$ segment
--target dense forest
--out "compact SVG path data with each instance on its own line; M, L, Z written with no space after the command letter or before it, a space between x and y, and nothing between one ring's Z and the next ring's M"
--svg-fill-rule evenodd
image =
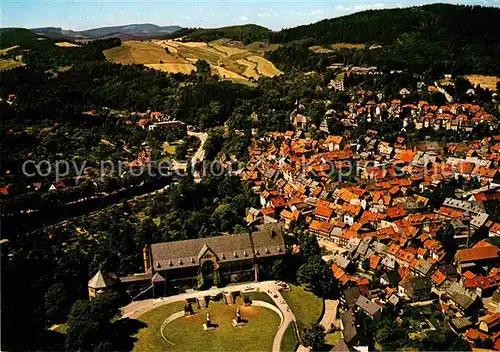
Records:
M493 7L469 6L460 6L448 4L434 4L421 6L405 8L364 11L337 18L323 20L313 24L301 26L270 33L271 42L284 43L297 40L312 39L318 44L345 43L368 43L386 45L390 45L407 36L418 37L426 41L456 44L469 44L496 45L500 44L500 23L498 19L500 15L500 9Z
M401 69L410 69L414 72L430 72L435 74L450 73L456 74L477 73L500 75L500 9L475 6L459 6L444 4L435 4L409 8L366 11L338 18L325 20L312 24L270 33L270 41L285 44L281 48L266 55L281 68L288 68L316 70L327 63L336 62L357 66L374 65L384 70ZM366 44L365 49L340 49L329 55L305 55L305 48L314 45L322 45L327 48L334 43L353 43Z
M185 41L203 41L207 42L223 38L231 39L240 41L246 44L256 41L266 40L271 32L270 30L264 27L252 24L245 25L231 26L211 29L196 28L190 29L184 29L173 33L168 37L176 38L186 35L183 39Z

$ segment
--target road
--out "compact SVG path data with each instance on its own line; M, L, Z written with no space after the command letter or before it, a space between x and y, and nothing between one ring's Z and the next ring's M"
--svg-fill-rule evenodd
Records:
M205 155L204 145L208 137L208 134L204 132L194 132L188 131L188 135L197 137L201 141L200 145L198 149L191 159L191 165L194 169L195 164L198 162L203 160Z
M295 316L286 303L283 297L278 290L279 287L275 281L264 281L264 282L240 284L222 288L213 288L208 290L187 292L173 296L166 297L133 302L122 308L122 318L137 318L141 315L155 308L165 304L182 301L188 298L212 296L225 292L234 291L251 292L258 291L263 292L269 295L283 315L283 320L277 330L273 343L273 352L279 352L281 343L286 329L291 322L296 320ZM255 288L251 291L247 291L246 288L249 287Z

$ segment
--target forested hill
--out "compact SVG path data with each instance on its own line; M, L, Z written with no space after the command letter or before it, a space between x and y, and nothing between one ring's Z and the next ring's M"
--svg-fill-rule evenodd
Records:
M323 68L333 62L341 62L347 65L365 65L376 66L383 70L402 69L410 69L414 72L427 73L438 75L445 73L459 74L474 73L500 75L500 9L496 8L442 4L435 4L409 8L365 11L342 17L322 21L312 24L270 33L270 41L285 44L265 56L282 70L315 70ZM326 54L311 54L309 47L319 44L328 49L335 43L368 44L365 48L331 50ZM378 44L376 50L371 50L371 44Z
M187 28L173 33L168 36L173 38L177 37L184 36L186 41L203 41L207 42L223 38L231 39L241 41L247 44L256 41L267 40L271 31L267 28L253 24L248 24L242 25L205 29L203 28Z
M317 44L329 44L338 42L391 44L406 36L416 36L422 39L435 42L445 42L455 44L500 44L500 8L443 4L433 4L416 7L397 9L369 10L337 18L324 20L310 25L305 25L270 33L270 38L272 42L284 43L297 40L311 39Z

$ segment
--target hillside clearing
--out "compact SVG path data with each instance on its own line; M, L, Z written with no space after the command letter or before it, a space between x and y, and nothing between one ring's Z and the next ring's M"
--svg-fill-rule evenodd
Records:
M120 47L113 48L103 51L108 61L124 64L159 64L161 60L164 63L187 63L187 61L178 55L166 53L166 49L152 42L128 41L123 43Z
M248 53L248 50L241 49L236 47L232 47L216 44L212 44L213 47L229 56L237 54L241 54Z
M3 49L0 50L0 55L3 55L7 53L12 50L19 48L19 45L14 45L16 46L13 46Z
M309 49L315 53L320 54L326 54L333 53L338 50L345 49L364 49L366 45L362 44L342 43L337 43L327 46L323 46L317 45L309 47Z
M196 71L196 67L193 65L189 63L165 63L161 64L145 64L145 66L161 71L171 73L177 73L190 74L192 70Z
M266 52L271 51L273 51L279 48L281 44L269 44L265 42L254 42L245 46L248 50L256 52L262 55Z
M250 61L257 63L257 72L261 75L272 77L282 74L282 72L275 67L271 62L259 56L251 56L247 58Z
M10 70L11 69L25 65L22 61L22 56L20 55L18 56L17 56L15 60L13 59L0 59L0 71Z
M239 79L246 80L246 77L244 77L235 72L231 71L228 70L222 67L212 65L211 68L212 68L212 72L216 74L223 79Z
M249 84L248 78L252 78L256 80L263 75L271 77L281 73L272 63L242 45L238 46L232 42L234 46L222 45L223 41L213 42L209 44L202 42L183 42L172 40L152 40L148 41L126 41L119 47L105 50L104 53L108 61L123 64L143 64L148 67L165 72L189 74L196 69L194 65L197 60L206 60L211 66L213 74L217 75L222 79L227 79L239 83Z
M58 42L54 44L57 46L62 47L80 47L80 45L68 42Z
M254 62L249 61L245 59L240 59L236 61L236 62L241 65L245 66L245 70L244 70L242 75L246 77L257 79L259 78L259 74L257 72L257 64Z
M500 81L500 77L495 76L477 75L473 74L475 75L467 75L466 78L475 86L479 84L482 88L487 88L491 90L495 90L497 82Z
M344 49L363 49L365 48L365 44L361 44L343 43L336 43L331 45L331 48L335 50Z

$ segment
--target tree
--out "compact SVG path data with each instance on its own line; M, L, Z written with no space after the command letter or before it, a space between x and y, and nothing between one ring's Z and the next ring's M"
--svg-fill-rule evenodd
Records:
M307 347L311 347L313 351L321 349L325 344L325 328L321 325L317 324L311 326L304 329L302 335L302 340L303 344Z
M94 312L92 308L92 302L83 300L79 300L74 305L69 315L67 323L68 327L66 335L66 347L73 350L90 350L94 344L98 342L96 339L99 333L100 326L101 321L97 320Z
M303 256L307 259L314 256L322 254L321 253L321 249L319 245L316 237L312 235L304 233L305 232L301 232L296 234L299 239L302 250Z
M97 346L107 346L113 339L111 320L118 312L120 301L118 294L113 292L109 292L100 295L91 301L84 300L80 300L75 303L70 312L67 323L68 327L66 337L66 345L68 349L75 350L87 350L95 348Z
M205 79L211 76L211 69L210 65L207 61L203 60L197 60L195 63L196 70L198 75L205 78Z
M184 160L186 156L188 149L187 143L184 142L177 146L176 149L175 155L177 160Z
M65 317L68 313L68 299L66 291L64 284L60 282L56 282L49 288L45 295L45 308L48 320L50 321L59 322L64 322Z
M326 297L336 296L338 293L338 285L327 263L322 259L320 255L316 255L307 259L307 262L300 267L297 274L297 279L299 283L311 285L313 292L319 296Z

